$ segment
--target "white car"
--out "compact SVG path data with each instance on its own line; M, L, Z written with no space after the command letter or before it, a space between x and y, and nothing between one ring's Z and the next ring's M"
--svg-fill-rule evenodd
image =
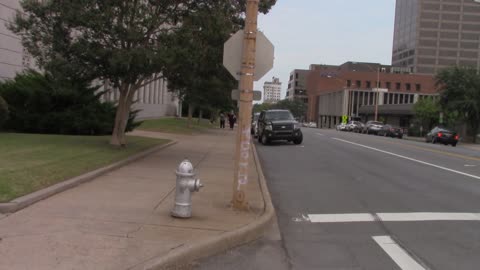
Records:
M338 131L343 131L347 130L347 125L344 123L342 123L338 125L337 124L336 129Z
M307 127L313 128L317 128L317 124L314 122L309 122L307 125Z

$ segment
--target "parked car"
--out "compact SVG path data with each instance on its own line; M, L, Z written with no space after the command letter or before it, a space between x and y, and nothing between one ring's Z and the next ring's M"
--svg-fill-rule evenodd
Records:
M317 128L317 124L314 122L309 122L307 125L307 127L313 128Z
M401 139L403 138L403 131L401 128L392 126L387 124L388 125L384 125L378 133L379 136L387 136L395 138L395 137Z
M458 144L459 136L456 132L446 128L444 127L438 126L434 128L426 135L426 142L437 143L442 143L446 145L450 144L454 147Z
M337 125L336 128L337 131L346 131L347 129L347 125L345 123L341 123Z
M382 128L384 124L382 122L374 121L368 121L365 126L364 131L365 129L365 133L370 134L374 134L378 135L378 133Z
M272 140L286 140L293 143L297 144L301 144L303 140L303 136L302 132L300 128L301 124L296 121L293 116L289 110L267 110L261 112L259 116L258 123L258 138L259 142L265 145L269 144Z
M349 121L346 125L346 131L352 131L353 129L354 121Z
M255 137L259 136L258 135L258 120L260 113L254 113L252 117L251 130L251 134Z
M358 121L350 121L347 125L346 129L347 131L360 132L363 130L364 124Z

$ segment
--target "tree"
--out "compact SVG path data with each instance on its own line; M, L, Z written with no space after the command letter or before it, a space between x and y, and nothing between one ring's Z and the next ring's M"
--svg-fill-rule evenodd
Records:
M8 118L9 114L9 110L8 105L4 99L0 95L0 129L1 129L3 125Z
M168 79L170 90L175 91L180 98L188 105L188 124L190 124L192 115L195 108L199 109L201 113L205 110L211 110L217 107L222 106L224 102L229 102L229 93L236 83L227 73L222 66L223 48L223 44L228 37L232 27L231 17L226 15L226 13L216 5L208 5L200 0L195 12L184 17L182 26L178 30L175 36L165 42L170 56L164 76Z
M135 92L143 86L158 78L165 67L166 53L162 41L173 35L183 16L188 13L194 0L152 0L148 1L134 0L60 0L40 1L22 0L21 5L24 12L18 14L9 28L22 38L22 44L35 59L39 67L54 73L59 73L68 78L99 79L108 80L120 93L111 141L111 145L126 146L125 130L130 110Z
M283 99L285 100L281 100L272 106L274 107L272 108L281 109L286 109L290 111L293 115L295 118L302 119L305 117L307 110L307 106L304 102L299 99L287 100L289 99Z
M228 38L243 25L243 14L245 10L246 2L242 1L201 0L196 2L195 11L184 18L183 23L176 36L167 43L171 57L165 75L168 79L170 88L178 94L189 106L189 123L194 109L199 108L201 113L205 108L214 112L227 107L231 104L230 93L232 89L236 88L237 82L227 73L222 64L223 56L223 45ZM261 0L261 12L267 12L276 1Z
M440 71L436 76L436 82L437 88L440 92L440 103L445 110L453 114L457 113L461 119L469 125L473 133L473 141L476 142L476 136L478 132L478 128L480 123L480 77L477 70L467 67L451 67Z
M259 104L254 104L253 107L253 111L254 113L263 111L264 110L269 110L273 108L273 104L267 103L261 103Z
M125 129L129 112L132 104L134 95L138 89L165 74L173 74L168 80L178 79L172 85L184 90L188 89L197 93L190 95L198 104L197 97L205 98L205 84L197 79L210 80L196 73L189 75L188 70L175 74L167 69L167 63L172 63L172 55L165 45L172 38L176 37L178 30L188 26L188 23L183 23L184 18L196 18L191 14L202 14L205 8L219 7L218 12L210 14L211 18L224 12L226 21L238 25L242 22L246 5L245 0L224 1L220 0L93 0L55 0L43 1L21 0L23 12L18 14L9 28L22 38L22 44L35 59L39 67L64 77L74 79L79 78L108 80L120 93L111 144L121 146L126 145ZM260 4L261 12L266 12L274 4L276 0L262 0ZM202 46L209 45L201 38L196 49L205 53L211 50ZM190 63L200 65L201 58L193 56ZM178 81L184 79L189 83L178 85ZM208 28L196 28L200 31ZM183 51L181 47L175 51Z
M414 106L414 110L416 118L417 118L423 123L421 124L426 123L428 127L429 131L433 126L433 125L439 122L440 107L438 103L439 102L432 98L421 98Z

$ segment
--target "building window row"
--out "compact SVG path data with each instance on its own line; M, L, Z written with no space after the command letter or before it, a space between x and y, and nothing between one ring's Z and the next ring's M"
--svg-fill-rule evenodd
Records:
M371 81L365 81L365 88L369 89L375 87L381 88L383 87L392 90L392 83L388 81L384 83L375 81L375 85L373 85ZM417 83L414 84L410 83L405 83L405 85L404 89L408 91L412 91L412 85L415 85L415 89L416 91L420 91L423 89L422 88L421 84ZM355 81L355 85L352 85L352 81L351 80L347 80L347 87L351 87L362 88L362 81L358 80ZM402 83L400 82L396 82L395 85L395 89L393 90L402 90Z

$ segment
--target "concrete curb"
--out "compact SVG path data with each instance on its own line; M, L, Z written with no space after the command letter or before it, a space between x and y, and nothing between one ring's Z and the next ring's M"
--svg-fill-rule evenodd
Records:
M176 141L172 141L172 142L149 149L112 164L70 179L26 195L15 199L7 203L0 203L0 213L13 213L35 203L51 196L92 180L104 174L123 166L138 160L148 155L177 143Z
M163 256L148 261L141 266L132 269L155 270L176 269L181 266L185 265L194 260L214 255L235 247L255 240L261 237L268 228L275 217L275 211L271 199L255 146L252 142L254 158L259 178L259 182L264 201L264 212L259 218L251 223L233 231L226 232L220 235L197 243L185 245L174 250Z

